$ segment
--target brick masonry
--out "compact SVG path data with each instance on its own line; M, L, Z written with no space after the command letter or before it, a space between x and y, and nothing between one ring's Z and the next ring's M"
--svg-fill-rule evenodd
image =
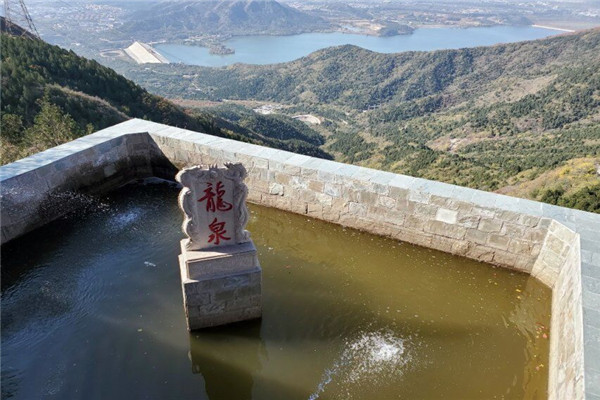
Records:
M62 201L64 192L95 192L108 190L135 177L157 176L172 179L177 169L187 166L229 162L242 162L248 170L249 201L309 216L528 273L539 279L553 290L549 398L600 399L600 215L593 214L412 177L343 164L216 137L140 120L131 120L0 168L2 203L2 243L48 222L67 210Z
M262 271L260 267L255 246L252 241L234 245L217 247L209 250L191 251L186 249L184 239L181 243L181 253L179 259L184 309L186 314L186 321L188 330L192 330L222 325L262 317Z

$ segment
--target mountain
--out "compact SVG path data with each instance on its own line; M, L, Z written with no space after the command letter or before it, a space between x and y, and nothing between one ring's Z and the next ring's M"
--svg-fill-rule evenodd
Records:
M171 79L149 86L166 94L186 97L252 99L293 103L331 104L362 111L372 105L390 104L395 105L436 95L452 95L443 102L446 106L486 94L500 86L509 88L535 77L539 79L532 91L557 81L554 74L578 67L572 65L574 60L584 68L597 65L600 36L599 29L578 34L558 36L541 40L465 49L389 54L378 53L350 45L327 48L291 62L268 65L236 65L219 68L177 65L162 66L161 71L171 75ZM195 75L194 83L199 84L200 92L187 80L180 80L182 73ZM151 72L135 74L136 78L145 83L144 77L152 77ZM541 82L540 77L546 77L549 82ZM504 79L507 84L498 85Z
M325 148L334 154L337 160L488 190L596 211L600 210L600 169L600 28L541 40L465 49L391 54L379 54L352 45L324 49L292 62L263 66L239 64L220 68L174 65L160 66L154 73L138 70L130 75L148 89L169 97L201 99L257 100L283 104L282 113L313 114L325 121L316 129L327 138ZM160 73L160 86L155 85L156 73ZM543 176L552 176L558 179L538 179Z
M138 11L131 15L123 30L138 38L153 40L166 37L171 38L186 38L190 36L201 34L220 34L237 35L260 34L290 34L327 29L331 26L323 19L295 9L273 0L224 0L222 1L183 1L161 2L147 9Z
M159 96L151 94L131 81L94 61L79 57L74 53L34 38L19 35L15 36L3 32L1 38L2 63L1 67L2 85L0 104L2 131L2 144L1 153L2 163L6 163L133 117L145 119L207 133L274 147L319 157L332 158L318 147L321 142L314 137L299 136L289 129L290 136L271 137L262 134L260 130L240 126L203 112L189 112ZM294 126L298 122L286 116L276 126Z

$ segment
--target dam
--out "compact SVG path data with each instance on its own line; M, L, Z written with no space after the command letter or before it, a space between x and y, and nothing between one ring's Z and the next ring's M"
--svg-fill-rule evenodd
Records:
M152 47L150 45L140 42L136 41L131 45L124 49L125 53L134 60L137 64L152 63L169 63L169 61Z
M140 120L131 120L0 168L2 187L2 242L5 243L54 221L68 211L70 202L65 202L64 193L104 193L132 180L154 176L172 180L176 171L186 166L242 162L248 169L249 200L254 203L382 236L501 267L533 276L552 291L550 330L539 334L549 336L548 397L554 399L592 397L598 390L597 356L598 346L594 339L599 326L598 286L594 284L598 270L600 218L593 214L370 169L347 165L234 141ZM393 358L400 350L399 343L382 331L379 337L368 336L350 347L361 349L361 344L385 343L383 354Z

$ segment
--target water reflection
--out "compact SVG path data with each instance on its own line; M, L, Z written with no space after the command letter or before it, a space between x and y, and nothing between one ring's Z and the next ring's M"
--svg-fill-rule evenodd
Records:
M213 328L190 334L190 357L193 373L203 375L206 393L211 400L251 399L256 377L262 370L262 359L266 359L266 349L260 335L261 320L256 320L237 323L229 326Z
M547 304L537 289L539 283L533 278L528 278L523 285L518 286L512 294L517 301L515 307L508 319L509 323L521 332L521 336L525 342L524 349L527 359L532 361L526 364L522 376L517 377L516 382L523 382L518 390L525 389L523 398L530 399L545 398L546 394L545 389L548 367L549 338L548 313Z

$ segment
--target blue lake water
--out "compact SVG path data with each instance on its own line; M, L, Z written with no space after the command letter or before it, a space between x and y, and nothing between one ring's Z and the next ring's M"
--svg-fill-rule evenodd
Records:
M287 36L244 36L232 38L224 44L236 51L234 55L211 55L206 47L176 44L159 44L153 47L170 61L196 65L216 67L237 63L256 64L270 64L291 61L323 48L340 45L351 44L382 53L393 53L407 51L424 51L473 47L537 39L557 34L557 31L529 26L496 26L492 27L462 28L424 28L415 30L413 34L388 37L379 37L357 34L339 33L311 33Z

